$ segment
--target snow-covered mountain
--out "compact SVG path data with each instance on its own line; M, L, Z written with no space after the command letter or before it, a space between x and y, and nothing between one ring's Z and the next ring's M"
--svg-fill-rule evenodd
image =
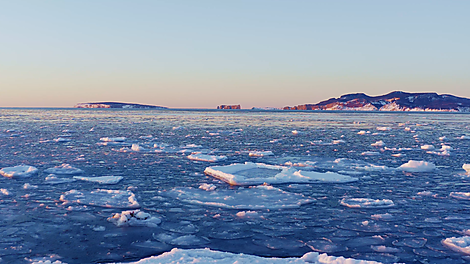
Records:
M79 103L73 107L78 108L115 108L134 109L167 109L166 107L150 105L138 104L132 103L112 102L97 102L93 103Z
M399 91L395 91L385 95L375 96L369 96L363 93L359 93L343 95L338 98L333 98L314 104L307 104L291 107L287 106L282 109L286 110L341 110L364 111L433 111L456 112L470 112L470 99L446 94L440 95L436 93L410 93Z

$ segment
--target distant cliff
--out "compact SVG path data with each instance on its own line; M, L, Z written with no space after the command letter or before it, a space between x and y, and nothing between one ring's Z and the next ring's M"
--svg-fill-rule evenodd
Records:
M221 105L217 106L217 109L241 109L241 106L239 105Z
M408 93L399 91L395 91L385 95L375 96L369 96L363 93L359 93L343 95L339 98L333 98L314 104L307 104L290 107L289 106L282 108L285 110L339 110L362 111L434 111L457 112L470 112L470 99L449 95L440 95L436 93Z
M73 107L78 108L114 108L133 109L167 109L166 107L150 105L139 104L131 103L111 102L97 102L93 103L79 103Z

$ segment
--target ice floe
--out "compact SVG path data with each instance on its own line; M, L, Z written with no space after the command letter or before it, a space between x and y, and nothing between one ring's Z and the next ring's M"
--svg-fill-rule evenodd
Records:
M376 127L377 130L382 131L390 131L391 129L391 127Z
M46 173L52 174L67 175L74 175L83 173L83 170L76 168L68 164L61 164L63 165L52 167L54 168L49 168L44 171Z
M371 146L380 147L386 146L385 145L385 143L381 140L376 142L372 144L371 145Z
M292 183L315 183L326 182L341 183L357 181L357 178L332 172L328 172L324 173L311 171L302 171L289 167L259 163L246 162L245 164L233 164L225 166L217 166L207 167L204 172L206 174L222 180L232 185L255 185L265 183L271 184Z
M457 199L466 200L470 200L470 192L451 192L449 195L449 196Z
M408 172L427 172L432 171L436 169L436 167L433 163L424 161L420 161L411 160L397 168L400 170Z
M297 208L304 204L312 203L314 200L301 194L287 192L271 186L263 186L255 186L247 188L241 188L237 190L218 189L210 192L198 188L186 187L179 187L166 191L160 191L161 194L189 203L202 205L244 210L267 209Z
M0 190L0 194L5 196L9 196L10 194L10 193L7 189L1 188Z
M257 157L272 156L274 155L272 151L251 151L250 153L249 151L249 156L252 157Z
M192 154L187 156L188 159L198 161L216 162L223 161L227 159L227 157L222 155L220 156L213 155L209 155L198 153L194 154Z
M116 184L124 178L121 176L108 176L90 177L78 176L74 176L73 178L78 180L91 182L95 182L101 184Z
M139 208L140 206L136 199L134 194L130 191L114 190L98 189L91 191L85 191L71 190L66 192L60 196L60 200L64 202L72 202L80 204L90 205L102 207L115 208L130 209Z
M422 145L420 148L424 150L433 150L436 148L432 145L429 145L425 144L427 145Z
M462 168L468 173L470 173L470 164L463 164Z
M150 264L165 263L169 264L186 263L207 263L230 264L236 263L271 264L271 263L278 264L380 264L380 262L340 257L330 256L325 253L311 252L305 254L299 258L284 258L262 257L246 254L238 254L212 250L208 248L202 249L183 249L173 248L173 249L158 256L153 256L131 263L134 264Z
M127 140L127 138L125 137L104 137L100 138L101 141L106 142L123 142Z
M117 227L123 226L140 226L155 227L161 223L161 219L150 215L150 214L144 212L137 209L138 210L130 210L115 214L111 217L107 218L108 221L115 224Z
M36 167L25 165L18 165L20 166L8 167L2 168L0 171L0 175L10 178L17 178L15 177L23 178L30 177L38 173L38 169Z
M200 185L199 188L200 189L202 189L208 191L212 191L216 189L216 186L213 184L208 184L204 183Z
M442 244L452 250L466 255L470 255L470 236L465 236L461 237L452 237L442 240Z
M50 184L56 184L67 183L75 181L75 179L71 178L67 178L57 177L57 175L53 174L49 174L49 175L45 177L45 183Z
M341 205L351 208L386 208L395 206L394 202L392 200L386 199L380 199L360 198L343 198L340 202Z

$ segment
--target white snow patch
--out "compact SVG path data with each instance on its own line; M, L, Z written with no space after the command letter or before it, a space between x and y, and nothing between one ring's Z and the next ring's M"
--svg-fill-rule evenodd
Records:
M90 205L102 207L115 208L139 208L140 206L136 199L134 194L130 191L112 190L100 189L90 191L83 191L71 190L66 192L60 196L60 200L64 202L74 202L80 204Z
M222 155L220 156L213 155L209 155L197 153L196 154L192 154L187 156L188 159L192 160L201 161L214 162L223 161L227 159L227 157Z
M94 182L101 184L116 184L124 178L121 176L107 176L93 177L75 176L72 178L79 180L85 181Z
M208 192L199 188L185 187L177 187L165 192L167 196L189 203L202 205L244 210L271 209L293 208L297 208L304 204L312 203L314 200L310 198L306 197L301 194L287 192L271 186L262 185L246 188L242 188L235 190L224 189ZM159 192L164 195L163 191Z
M341 205L351 208L384 208L393 207L394 205L393 201L388 199L379 199L359 198L343 198L340 202Z
M436 167L433 163L429 162L421 161L409 160L408 162L397 168L400 170L402 170L408 172L427 172L432 171L436 169Z
M19 166L1 168L3 169L0 170L0 175L10 178L23 177L30 177L38 172L38 170L36 167L25 165L17 165Z
M189 263L206 263L229 264L239 263L264 264L316 264L380 264L380 262L354 259L341 257L329 256L325 253L311 252L305 254L300 258L267 258L245 254L238 254L212 250L208 248L202 249L183 249L173 248L170 252L166 252L158 256L154 256L137 261L129 264L151 264L164 263L168 264Z
M161 223L161 218L154 217L147 213L143 212L139 210L129 210L114 214L112 217L107 218L108 221L115 224L117 227L124 226L140 226L155 227Z
M270 184L293 183L303 183L326 182L343 183L356 181L359 179L352 177L332 172L323 173L311 171L303 171L288 167L275 165L270 165L262 163L255 163L247 162L244 164L233 164L225 166L219 166L207 167L204 172L206 174L224 181L232 185L254 185L266 183Z
M72 175L79 174L83 173L83 170L76 168L68 164L62 164L62 165L47 169L43 172L51 174Z

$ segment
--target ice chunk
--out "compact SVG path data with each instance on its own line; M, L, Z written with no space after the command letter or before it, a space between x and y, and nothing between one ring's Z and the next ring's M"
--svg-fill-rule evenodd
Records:
M466 200L470 200L470 192L451 192L449 196L457 199Z
M360 130L362 131L360 131L356 134L361 135L369 134L372 132L368 131Z
M452 250L466 255L470 255L470 236L464 236L462 237L453 237L447 238L442 241L442 244Z
M75 176L72 178L79 180L92 182L96 182L100 184L116 184L124 178L121 176L108 176L90 177L79 176Z
M20 166L8 167L2 168L0 171L0 175L10 178L23 177L30 177L37 173L38 169L32 166L24 165L18 165Z
M36 189L39 187L36 185L32 185L28 183L26 183L23 185L23 189Z
M7 196L11 194L10 193L7 189L1 188L0 190L0 194L3 195Z
M214 162L223 161L227 159L227 158L228 157L224 156L208 155L197 153L199 154L192 154L187 156L188 159L192 160L201 161Z
M117 227L124 226L142 226L155 227L161 223L161 218L154 217L147 213L143 212L139 210L129 210L114 214L112 217L107 218L108 221L115 224Z
M219 166L207 167L204 172L206 174L222 180L232 185L255 185L265 183L271 184L292 183L304 183L327 182L341 183L357 181L358 179L353 177L332 172L323 173L311 171L303 171L283 166L271 165L260 163L255 163L247 162L244 164L233 164L225 166Z
M356 264L380 264L380 262L364 260L358 260L349 258L330 256L325 253L321 254L317 252L310 252L305 254L300 258L268 258L245 254L238 254L212 250L208 248L202 249L183 249L173 248L170 252L166 252L158 256L153 256L129 264L150 264L165 263L169 264L184 263L209 263L230 264L234 263L273 264Z
M146 151L144 150L146 149L141 146L137 144L132 144L131 149L133 151L138 151L136 152L142 151Z
M402 251L401 249L392 247L382 246L384 245L378 246L371 245L371 249L375 251L375 252L388 253L398 253Z
M241 211L237 213L236 216L242 218L260 218L260 214L259 216L258 212L254 211Z
M53 141L59 143L63 143L70 142L71 140L67 138L59 137L60 138L53 139Z
M361 155L366 156L373 156L380 155L380 153L378 152L371 151L367 151L362 153L361 154Z
M382 131L389 131L392 129L389 127L376 127L377 130Z
M229 208L245 210L266 209L297 208L304 204L312 203L314 200L310 198L306 197L301 194L287 192L271 186L263 186L265 185L247 188L241 188L237 190L217 190L209 192L197 188L187 187L178 187L166 192L166 195L189 203L210 206L214 206L224 208Z
M436 167L433 163L429 162L421 161L409 160L408 162L397 168L400 170L401 170L409 172L427 172L432 171L436 169Z
M386 214L377 214L371 215L371 218L375 220L379 220L388 221L396 219L394 217L394 216L388 213L384 213Z
M372 146L381 147L385 146L385 143L381 140L376 142L372 144L370 145Z
M462 168L468 173L470 173L470 164L463 164Z
M47 169L43 172L51 174L70 175L74 175L83 173L83 171L82 170L71 166L72 165L66 164L62 164L62 165Z
M67 183L75 181L75 179L67 178L60 178L53 174L48 174L50 175L46 176L45 180L47 184L54 184Z
M101 141L106 142L123 142L127 140L127 138L125 137L104 137L100 138Z
M60 200L64 202L73 202L81 204L91 205L95 206L113 208L139 208L140 206L136 199L134 194L130 191L112 190L100 189L90 191L83 191L71 190L66 192L60 196Z
M433 150L436 148L432 145L424 145L420 147L421 149L426 150Z
M393 201L388 199L379 199L359 198L343 198L340 202L341 205L346 206L352 208L384 208L393 207L394 205Z
M257 157L272 156L274 155L272 151L251 151L250 153L249 151L249 156L252 157Z
M216 189L216 186L212 184L208 184L204 183L200 185L199 188L200 189L202 189L208 191L212 191Z

